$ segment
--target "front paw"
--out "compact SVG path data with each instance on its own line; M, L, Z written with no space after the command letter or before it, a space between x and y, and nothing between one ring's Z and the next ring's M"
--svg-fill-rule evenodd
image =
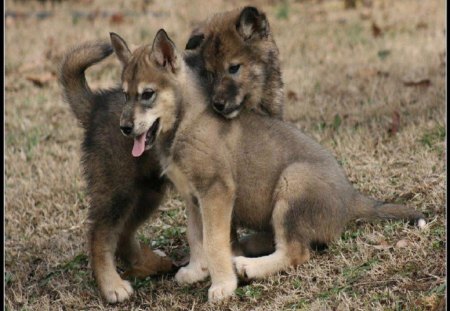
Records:
M176 274L175 277L176 281L180 284L190 284L204 280L209 274L208 269L204 267L202 269L201 265L193 265L189 264L188 266L180 268Z
M237 280L238 279L234 278L228 281L222 282L221 282L214 284L214 282L210 288L209 287L208 294L208 301L211 302L218 302L230 297L234 294L234 292L237 287Z
M114 303L121 302L130 298L133 293L132 285L127 281L123 280L118 277L116 279L101 286L101 291L104 297L108 303Z

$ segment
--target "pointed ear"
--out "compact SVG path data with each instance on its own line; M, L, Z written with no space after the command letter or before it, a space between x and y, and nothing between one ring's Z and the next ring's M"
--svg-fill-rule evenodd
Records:
M187 43L185 49L188 50L194 50L198 48L204 40L204 34L192 34Z
M158 65L165 68L169 68L174 74L179 66L179 62L178 55L175 44L173 42L168 36L164 29L160 29L157 33L154 40L152 47L152 55L154 59Z
M255 37L261 39L268 36L269 32L269 24L265 14L259 11L256 7L246 6L241 12L236 24L236 28L238 32L245 41Z
M203 42L205 37L204 31L202 25L198 25L197 27L193 29L190 35L188 42L186 43L185 50L194 50L198 48Z
M110 33L110 37L113 48L117 56L121 62L124 67L128 62L131 57L131 53L126 43L118 34L114 33Z

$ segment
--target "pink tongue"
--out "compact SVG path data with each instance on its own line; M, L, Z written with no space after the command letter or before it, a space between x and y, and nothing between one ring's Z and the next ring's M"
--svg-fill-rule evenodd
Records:
M145 149L145 143L146 133L143 133L143 134L139 136L134 139L134 145L132 151L132 155L135 157L140 157L143 153Z

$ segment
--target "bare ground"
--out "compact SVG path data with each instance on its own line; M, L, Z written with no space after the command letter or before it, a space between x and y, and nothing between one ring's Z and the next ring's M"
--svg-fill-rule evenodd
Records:
M184 310L437 310L446 290L446 234L445 217L446 171L445 2L436 0L420 1L358 1L356 9L344 9L343 1L248 1L263 8L267 13L280 49L287 101L287 119L329 148L340 161L352 182L363 192L379 199L402 202L424 212L430 222L423 231L401 222L358 223L349 225L344 234L323 253L314 253L311 260L302 266L268 278L240 286L234 299L220 306L206 303L209 281L192 286L178 286L170 275L132 281L136 292L132 300L115 306L109 306L100 299L87 259L85 242L87 205L79 161L82 132L61 96L54 76L63 51L74 45L92 39L108 39L108 32L114 31L136 44L151 40L158 28L165 27L178 45L183 48L193 24L213 13L244 4L234 1L116 1L112 4L105 0L68 1L55 4L6 0L6 55L5 162L6 166L5 255L6 306L10 310L122 309ZM162 205L162 210L140 230L139 238L178 260L187 253L184 205L173 192ZM119 80L119 63L112 57L89 72L90 83L97 87L112 86Z

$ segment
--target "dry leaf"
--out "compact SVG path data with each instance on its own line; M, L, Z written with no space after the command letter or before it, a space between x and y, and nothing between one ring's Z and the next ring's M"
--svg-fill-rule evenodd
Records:
M288 100L296 101L298 100L298 96L297 93L291 90L290 89L287 93L287 96Z
M404 86L411 87L411 86L414 87L416 86L421 87L428 87L432 84L431 83L430 79L420 79L422 80L410 81L405 81L403 82Z
M380 27L374 22L372 22L372 27L371 25L372 33L372 34L375 38L380 36L382 35L382 31Z
M377 71L377 75L381 77L385 77L385 78L389 76L389 72L383 71L379 71L381 70Z
M55 75L49 72L46 73L30 75L29 75L25 77L28 81L30 81L35 85L39 87L42 87L48 84L56 78Z
M111 16L110 21L113 24L122 24L124 21L124 15L121 13L116 13Z
M416 25L417 30L418 29L426 29L428 28L428 24L422 21L420 22Z
M345 9L352 9L356 8L356 0L344 0L344 5Z
M392 246L390 245L374 245L373 247L378 250L384 250L392 248Z
M396 110L395 110L392 115L392 121L388 129L388 132L390 136L394 135L398 132L400 125L400 115L398 111Z
M395 247L399 248L403 248L409 245L409 241L404 239L401 239L403 240L399 240L396 244Z

